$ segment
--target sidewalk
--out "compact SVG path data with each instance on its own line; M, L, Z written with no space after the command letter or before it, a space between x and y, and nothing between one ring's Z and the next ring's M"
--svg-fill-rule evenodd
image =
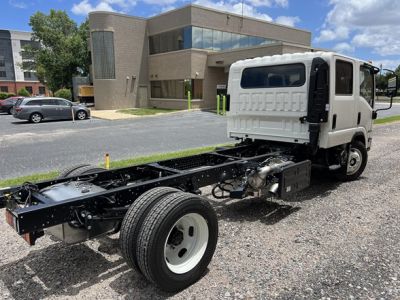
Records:
M91 115L92 117L106 120L121 120L125 119L142 118L154 117L165 116L169 115L186 113L187 112L198 111L201 109L182 110L167 112L158 113L150 115L133 115L131 114L118 112L117 110L99 110L91 109Z
M117 110L99 110L91 109L91 116L95 118L103 119L108 120L114 120L129 119L141 117L139 116L123 113L117 112Z

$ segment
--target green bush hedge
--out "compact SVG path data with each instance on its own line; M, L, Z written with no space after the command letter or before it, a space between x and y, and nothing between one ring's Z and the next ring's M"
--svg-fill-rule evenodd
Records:
M54 94L55 97L61 98L69 100L72 100L72 94L70 89L61 89L57 91Z
M7 98L15 96L15 94L11 93L7 93L1 92L0 95L0 100L7 99Z
M29 97L30 95L30 93L24 88L22 88L18 90L17 95L25 97Z

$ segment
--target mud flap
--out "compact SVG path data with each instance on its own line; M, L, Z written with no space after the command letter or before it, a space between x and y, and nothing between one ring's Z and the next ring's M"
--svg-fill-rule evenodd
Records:
M306 160L301 162L297 163L284 167L279 175L279 189L278 193L279 197L283 199L310 186L311 176L311 160Z

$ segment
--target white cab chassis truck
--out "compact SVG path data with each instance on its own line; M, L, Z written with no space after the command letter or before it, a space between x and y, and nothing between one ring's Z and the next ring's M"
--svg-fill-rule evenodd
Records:
M333 53L313 53L281 55L241 61L232 65L229 78L229 90L228 135L242 141L233 147L221 148L209 153L110 170L81 164L62 170L57 179L33 183L29 182L0 190L0 208L5 208L6 222L30 245L35 245L36 240L48 233L66 243L78 243L105 235L120 232L120 250L128 265L164 291L177 292L192 284L204 275L215 251L218 237L218 223L215 211L206 198L201 196L200 188L213 184L212 193L215 198L243 198L253 195L271 195L283 199L309 186L312 165L329 169L345 180L354 180L362 173L367 162L367 151L371 145L372 120L377 116L374 107L375 75L379 70L368 63ZM389 80L388 90L393 97L397 89L397 76Z

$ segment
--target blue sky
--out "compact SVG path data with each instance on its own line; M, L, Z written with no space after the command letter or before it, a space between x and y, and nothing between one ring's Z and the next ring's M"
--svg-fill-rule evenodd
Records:
M338 52L368 60L372 60L377 65L383 64L385 68L396 68L400 63L400 1L394 0L243 0L243 10L246 15L308 30L312 32L312 46L336 50ZM154 15L192 2L201 5L227 11L240 13L242 9L242 0L91 0L0 0L1 8L0 28L30 31L29 17L37 11L48 12L51 8L65 10L78 24L86 18L88 12L95 10L104 10L120 12L145 17Z

